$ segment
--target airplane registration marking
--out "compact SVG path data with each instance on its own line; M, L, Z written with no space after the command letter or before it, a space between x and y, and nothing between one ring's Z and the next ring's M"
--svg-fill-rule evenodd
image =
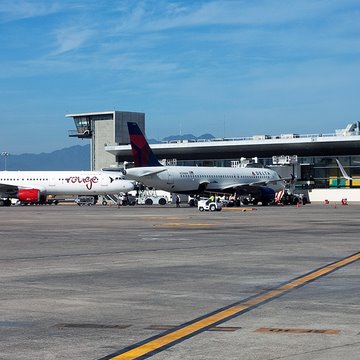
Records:
M118 360L145 359L176 344L214 327L277 298L291 291L307 284L331 273L360 259L360 252L359 252L319 268L285 283L276 288L230 305L226 307L205 315L153 337L102 358L100 360L107 360L111 359Z

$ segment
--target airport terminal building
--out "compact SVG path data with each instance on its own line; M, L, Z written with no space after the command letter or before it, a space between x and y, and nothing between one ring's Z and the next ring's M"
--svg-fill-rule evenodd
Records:
M256 135L249 137L219 138L211 140L181 140L150 145L158 158L168 164L181 165L232 166L239 166L244 159L253 159L257 162L269 166L274 166L281 176L286 176L290 173L295 174L298 180L298 187L309 189L343 189L360 188L360 123L356 122L348 125L343 129L336 130L331 134L302 134ZM76 130L70 132L69 136L91 139L91 170L113 167L122 167L123 163L132 161L131 151L127 129L127 121L137 122L144 133L145 125L145 114L135 112L112 111L108 112L73 114L65 115L74 120ZM334 158L339 158L349 175L359 180L345 180L341 175Z

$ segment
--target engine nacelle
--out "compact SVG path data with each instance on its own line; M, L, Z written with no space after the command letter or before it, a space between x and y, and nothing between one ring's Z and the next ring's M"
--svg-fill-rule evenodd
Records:
M40 191L37 189L19 189L18 192L18 198L21 202L28 203L35 203L39 201L40 199Z
M273 189L265 187L263 187L259 190L261 190L261 199L258 200L261 201L263 205L266 205L274 201L275 199L275 192Z

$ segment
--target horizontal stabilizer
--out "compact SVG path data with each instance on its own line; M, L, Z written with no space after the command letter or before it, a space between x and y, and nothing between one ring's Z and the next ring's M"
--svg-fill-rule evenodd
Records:
M139 177L144 177L153 175L158 174L167 170L166 168L161 166L162 167L146 167L132 168L125 170L124 174L133 175Z

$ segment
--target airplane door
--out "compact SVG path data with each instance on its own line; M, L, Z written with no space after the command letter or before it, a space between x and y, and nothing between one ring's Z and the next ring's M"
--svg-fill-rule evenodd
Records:
M103 176L101 178L101 186L103 187L107 187L109 185L108 178L109 177Z
M49 186L54 187L55 185L55 178L49 178Z
M167 170L168 179L167 180L167 184L169 185L173 185L174 183L173 175L172 175L171 171Z

